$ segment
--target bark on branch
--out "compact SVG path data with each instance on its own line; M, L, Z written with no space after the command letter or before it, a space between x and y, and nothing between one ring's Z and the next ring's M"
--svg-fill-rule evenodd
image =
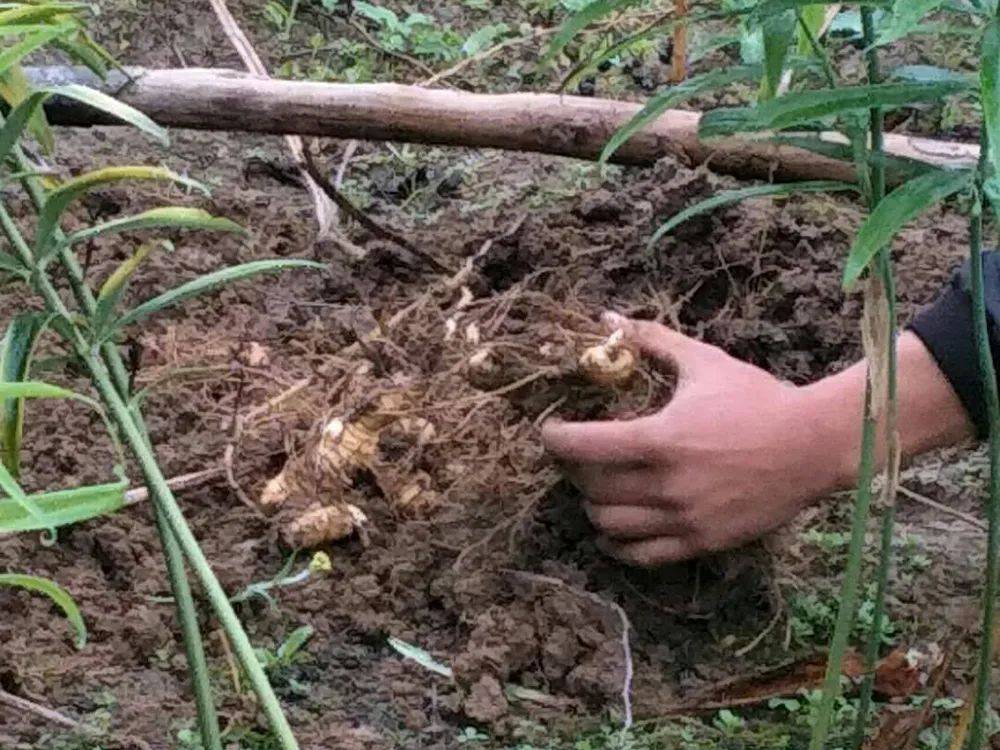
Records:
M506 149L596 159L608 138L638 110L639 104L613 100L552 94L480 94L389 83L351 84L274 80L222 69L130 69L131 80L117 73L104 83L78 68L34 68L28 72L35 82L48 84L84 82L109 92L166 126L219 131L237 131ZM670 110L622 147L615 155L615 161L646 165L670 154L691 165L707 162L714 171L745 177L781 180L826 179L854 181L854 164L795 147L739 137L704 143L697 138L698 112ZM886 136L886 151L891 155L955 167L975 165L978 146L890 134ZM53 123L69 125L111 124L107 117L74 102L54 100L47 107Z

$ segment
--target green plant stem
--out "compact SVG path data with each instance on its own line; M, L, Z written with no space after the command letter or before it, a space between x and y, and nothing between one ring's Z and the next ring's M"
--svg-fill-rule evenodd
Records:
M194 606L188 606L187 602L194 602L184 563L182 552L164 513L157 504L155 515L158 532L162 543L169 582L182 632L182 637L196 703L199 729L205 750L222 750L222 738L210 682L203 644Z
M161 471L154 455L145 442L144 436L132 418L128 406L113 385L111 375L101 359L93 354L85 360L94 382L140 464L148 486L162 499L164 516L228 635L238 659L260 700L273 732L284 750L297 750L298 746L287 720L249 640L225 592L219 583L188 525Z
M809 27L804 18L801 9L796 9L796 15L797 23L805 36L813 52L820 61L824 72L824 76L829 87L836 88L838 84L835 70L826 51L822 46L814 33Z
M822 689L823 693L809 745L810 750L823 750L829 731L835 701L839 695L843 660L853 623L858 591L866 528L872 496L871 485L874 474L874 452L877 423L870 417L871 407L871 386L866 389L865 404L865 418L863 423L858 485L852 520L851 534L848 547L848 558L840 594L840 604L830 645L826 672Z
M876 588L871 629L864 659L864 676L860 691L858 711L852 747L860 750L865 740L874 687L874 672L881 645L885 605L893 554L895 500L898 466L897 411L897 355L895 283L889 247L879 249L875 265L880 278L888 315L888 326L885 355L886 359L887 389L885 409L885 453L886 457L884 503L880 534L879 564L876 575ZM871 144L869 156L871 193L869 197L869 209L874 210L885 196L884 119L882 108L874 107L869 111L869 128ZM881 83L881 76L877 48L874 44L876 33L872 10L866 7L861 10L868 78L870 84Z
M221 733L208 674L207 660L197 618L196 607L184 566L183 556L176 539L169 534L170 528L163 517L162 498L153 493L157 527L164 553L168 575L191 677L203 747L207 750L222 750ZM70 247L66 246L59 251L60 261L66 271L73 294L79 306L88 315L92 317L96 309L96 301L85 281L83 271ZM115 386L124 399L129 399L129 376L119 351L112 341L101 345L101 355L112 376ZM44 190L36 177L28 176L21 180L36 210L40 211L45 199ZM12 150L19 169L28 173L30 165L18 145ZM143 434L146 430L137 406L132 417ZM32 253L26 246L21 250L22 260L31 263L24 255ZM57 230L55 240L60 242L63 238L61 230ZM67 318L68 314L64 307L60 314Z
M975 199L970 219L970 267L974 330L980 374L985 396L989 427L989 447L990 469L988 515L987 562L982 607L982 630L973 717L969 735L968 750L979 750L984 742L989 711L990 679L993 654L993 636L995 607L1000 567L1000 475L1000 398L998 394L995 367L991 353L984 297L982 255L982 206L980 189L986 166L984 156L987 152L986 133L984 128Z
M854 619L859 588L865 535L872 497L871 484L875 469L875 447L879 418L873 411L875 396L871 381L873 363L869 361L865 400L857 494L853 511L851 535L837 618L830 646L822 698L810 741L810 750L822 750L828 736L835 701L839 694L843 658ZM896 388L895 292L888 247L883 248L877 257L875 271L879 274L883 298L888 307L889 327L886 351L888 384L886 404L886 434L891 476L895 458ZM866 188L869 209L878 205L885 193L884 161L881 157L883 148L883 121L881 108L873 108L869 115L870 147L867 142L854 143L855 149L864 153L866 158L858 160L859 183ZM883 552L880 564L871 642L866 656L874 664L881 632L889 567L894 513L887 507L883 520L881 539ZM871 43L875 36L874 22L870 12L862 8L863 29L869 54L867 58L869 78L873 84L879 80L877 53ZM854 747L860 747L864 739L872 686L867 686L868 696L865 701L863 684L862 705L855 728Z
M292 0L288 13L284 30L284 34L287 38L290 36L292 28L294 24L300 2L300 0Z

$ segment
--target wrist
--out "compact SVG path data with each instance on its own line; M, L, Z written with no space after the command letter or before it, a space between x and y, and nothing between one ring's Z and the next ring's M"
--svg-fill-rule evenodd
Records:
M800 418L807 427L804 437L811 460L810 464L815 477L817 495L852 488L856 481L860 452L865 386L864 371L852 368L812 384L799 388Z

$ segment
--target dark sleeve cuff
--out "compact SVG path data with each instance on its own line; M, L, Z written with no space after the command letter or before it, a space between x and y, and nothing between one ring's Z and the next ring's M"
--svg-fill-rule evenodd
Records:
M921 340L930 352L957 395L975 426L979 437L985 438L989 431L986 404L978 367L978 357L974 341L969 266L968 261L954 276L939 298L929 307L919 313L909 327ZM990 341L994 362L1000 362L1000 336L997 331L1000 320L1000 253L990 252L984 255L984 284Z

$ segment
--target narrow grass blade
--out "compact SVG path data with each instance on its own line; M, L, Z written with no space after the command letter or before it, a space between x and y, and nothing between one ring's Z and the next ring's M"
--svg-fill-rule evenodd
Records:
M157 248L162 248L170 252L174 249L173 244L167 240L160 239L141 244L133 255L119 266L108 278L102 286L96 301L96 308L91 320L91 326L95 333L95 338L102 338L129 280L145 259Z
M40 212L35 242L37 258L44 258L52 248L51 240L58 227L61 215L72 201L80 197L92 189L116 182L128 180L168 181L207 193L207 188L198 182L161 167L133 166L105 168L86 173L63 184L47 196Z
M16 64L0 76L0 97L13 107L19 104L29 97L33 89L20 66ZM28 129L45 153L51 153L54 148L54 136L43 111L39 110L32 115L28 124Z
M210 291L218 287L256 275L296 268L306 268L323 269L325 264L303 260L262 260L248 263L207 274L139 305L117 321L115 325L116 329L130 325L156 312L190 298Z
M0 462L0 490L15 504L22 508L25 513L31 517L38 528L46 530L50 539L55 539L55 527L49 520L42 509L23 490L4 464Z
M0 501L0 533L16 533L65 526L115 512L124 506L127 486L126 482L119 482L40 494L30 495L29 499L34 502L44 515L46 524L42 525L14 501Z
M202 209L172 206L156 208L80 230L67 236L64 244L68 246L87 241L106 234L156 229L189 229L247 234L246 230L238 224L228 219L215 216Z
M78 27L73 22L54 26L44 27L39 31L0 51L0 74L4 73L27 56L50 43L57 38L71 33Z
M660 226L648 242L648 247L655 245L662 237L682 223L698 215L710 212L719 207L758 197L775 197L792 195L800 193L852 191L858 191L857 186L847 183L835 181L813 181L799 183L762 185L718 193L685 209Z
M765 75L761 85L762 101L774 98L777 94L782 77L789 49L795 36L796 16L792 11L788 10L764 17L761 26L763 41Z
M0 11L0 27L7 26L36 24L62 20L62 18L85 13L94 9L89 3L54 2L52 3L41 3L29 5L25 4L8 10Z
M898 83L867 85L796 92L752 107L738 108L720 108L706 113L700 121L699 134L702 138L730 135L739 132L782 129L842 113L881 107L887 108L904 106L910 103L939 101L946 96L966 91L971 84L964 80L927 83Z
M969 171L935 172L907 182L885 197L872 212L859 230L848 256L843 276L843 285L846 290L852 288L880 248L885 247L903 226L945 198L971 185L973 174Z
M35 345L46 324L46 317L36 313L21 313L12 319L0 343L0 384L23 382L27 380ZM25 398L5 398L0 404L0 459L15 478L19 477L25 405Z
M45 101L54 96L60 96L75 100L111 115L149 135L165 146L170 143L166 131L141 112L105 94L81 85L72 84L63 86L35 90L8 114L7 119L0 131L0 159L5 158L20 138L29 122L38 116Z
M980 95L984 127L987 136L986 157L988 169L988 179L1000 178L1000 18L994 17L987 26L982 43L980 73Z
M626 9L639 4L641 0L595 0L569 17L552 39L545 53L540 61L540 65L548 65L577 34L589 25L613 12Z
M74 644L80 650L86 645L87 631L80 609L67 591L52 581L41 577L21 574L0 574L0 586L16 587L46 595L60 608L72 626L75 632Z
M8 399L31 398L66 399L81 400L92 404L91 399L64 388L39 381L23 381L21 382L0 382L0 398Z
M740 80L753 80L761 74L761 66L739 66L732 68L713 71L692 77L677 85L664 89L649 99L640 111L627 123L615 133L605 146L600 156L600 161L605 162L625 143L643 128L650 124L668 109L702 93L716 89Z

